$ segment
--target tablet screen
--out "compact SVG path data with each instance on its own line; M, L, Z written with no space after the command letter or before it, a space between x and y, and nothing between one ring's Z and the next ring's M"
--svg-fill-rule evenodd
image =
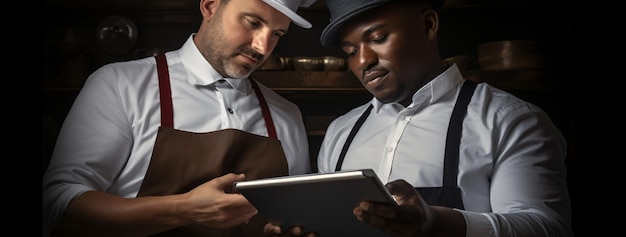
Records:
M358 220L352 213L353 209L363 200L390 203L395 203L392 196L386 189L373 170L369 169L350 171L343 171L331 173L298 175L269 178L237 182L235 186L236 191L242 194L259 210L259 214L272 223L288 228L294 225L302 226L306 232L311 231L317 232L319 236L388 236L375 228Z

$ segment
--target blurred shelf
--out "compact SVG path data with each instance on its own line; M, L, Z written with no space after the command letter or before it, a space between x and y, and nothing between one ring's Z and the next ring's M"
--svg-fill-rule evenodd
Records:
M335 93L340 92L350 94L363 94L367 92L357 78L349 71L264 71L258 70L252 73L251 77L255 79L264 85L280 93L310 93L322 95L325 93ZM536 91L553 90L556 86L552 85L550 76L541 70L529 70L495 70L491 71L481 70L470 70L462 72L466 78L479 82L487 82L495 86L504 90L521 90ZM44 83L43 90L53 92L76 92L80 90L80 86L69 86L62 84L57 85L50 83Z
M255 71L251 76L263 84L277 91L351 91L360 92L365 91L358 79L349 71Z
M552 90L556 87L552 83L553 79L545 72L539 69L521 69L517 70L471 70L463 72L463 75L470 80L478 82L486 82L500 89L508 91L547 91Z

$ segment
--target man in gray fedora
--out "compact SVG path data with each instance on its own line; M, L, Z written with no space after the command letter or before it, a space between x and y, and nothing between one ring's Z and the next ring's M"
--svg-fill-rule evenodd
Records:
M336 119L328 126L318 155L318 168L320 173L371 168L395 197L397 205L384 204L364 201L355 205L353 212L356 218L391 236L572 236L570 199L566 182L566 142L560 131L541 108L485 83L477 83L464 78L456 64L443 62L440 56L437 39L440 24L438 10L444 1L438 0L326 0L332 19L321 35L320 42L326 46L339 46L346 54L349 68L373 97L370 101L349 111Z

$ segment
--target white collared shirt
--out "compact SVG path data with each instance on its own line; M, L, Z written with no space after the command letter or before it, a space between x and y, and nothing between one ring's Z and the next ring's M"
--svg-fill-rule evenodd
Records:
M44 219L50 217L48 221L51 225L59 221L66 207L74 197L88 190L97 190L123 197L135 197L148 167L158 129L161 125L159 90L156 65L154 56L142 59L108 64L98 69L90 75L76 99L63 124L50 163L43 180L43 199ZM258 100L249 80L222 78L198 51L191 35L180 49L166 53L170 78L173 107L174 129L201 133L233 128L268 137L267 129ZM272 116L277 134L286 156L290 174L310 173L308 140L301 113L297 106L263 85L259 84Z
M544 230L550 236L560 236L571 235L571 217L565 170L566 142L558 129L539 107L521 100L506 92L483 83L478 85L469 105L463 123L460 151L458 181L465 209L463 213L468 227L467 236L508 236L514 232L519 236L544 236ZM347 152L341 170L372 168L384 183L403 178L415 187L441 187L443 182L443 164L447 130L454 105L464 79L455 64L448 69L413 95L413 103L406 108L398 103L382 104L374 98L371 102L374 107L355 137ZM339 117L328 126L318 157L318 168L321 173L333 172L346 139L356 121L367 107L367 103ZM543 221L550 225L542 226L538 224Z

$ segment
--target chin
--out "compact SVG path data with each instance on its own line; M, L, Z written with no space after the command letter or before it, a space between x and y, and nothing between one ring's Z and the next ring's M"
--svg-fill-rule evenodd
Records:
M386 104L390 103L397 102L397 100L392 98L386 97L375 96L376 99L380 102Z
M252 73L255 68L250 67L246 66L234 66L230 68L229 68L226 70L228 77L241 79L249 77Z
M370 93L379 101L386 104L389 103L399 102L401 101L401 97L396 94L398 93L392 93L395 91L389 91L381 90L375 91L377 90L370 90Z

